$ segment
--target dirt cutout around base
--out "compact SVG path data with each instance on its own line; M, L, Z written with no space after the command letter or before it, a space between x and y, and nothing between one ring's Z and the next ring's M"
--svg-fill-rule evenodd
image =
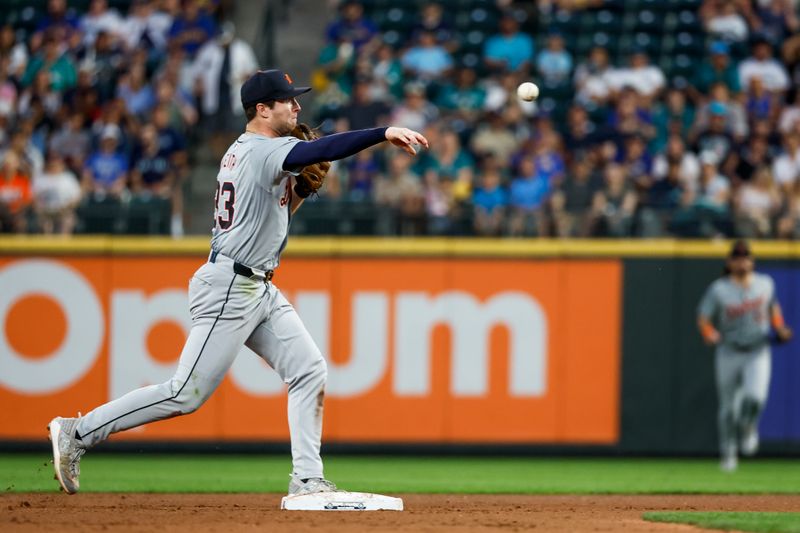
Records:
M316 512L280 511L280 494L121 494L85 493L72 496L51 493L7 494L0 495L0 529L3 533L45 531L71 532L96 531L110 532L155 531L196 533L211 532L229 533L250 532L346 532L351 533L404 532L489 532L493 531L592 532L701 531L693 526L645 522L640 518L644 512L666 510L701 511L796 511L800 508L800 495L561 495L539 496L504 495L403 495L406 510L401 512L385 511L372 512L342 511Z

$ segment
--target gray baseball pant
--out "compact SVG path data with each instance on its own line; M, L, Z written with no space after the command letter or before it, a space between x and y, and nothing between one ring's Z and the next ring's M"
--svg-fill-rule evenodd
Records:
M84 444L90 447L108 438L111 434L151 422L190 413L198 409L210 396L222 380L244 344L264 359L281 377L288 386L288 416L293 462L293 473L302 478L323 477L323 468L320 452L322 425L322 403L327 375L327 366L320 352L293 307L273 284L234 274L231 259L219 256L216 263L206 263L198 269L189 284L189 297L192 326L181 355L175 375L165 383L140 388L93 410L81 418L77 426L77 432Z

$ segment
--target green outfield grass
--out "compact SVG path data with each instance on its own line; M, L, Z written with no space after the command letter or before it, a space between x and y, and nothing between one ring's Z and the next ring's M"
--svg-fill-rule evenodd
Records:
M800 462L789 460L756 460L741 463L738 473L726 474L719 471L717 461L709 459L528 458L382 457L331 456L326 459L326 476L348 490L399 493L505 493L530 494L645 493L800 493ZM150 454L122 455L89 453L82 461L81 491L93 492L285 492L291 466L288 456L260 455L160 455ZM0 491L53 491L57 489L48 455L44 454L0 454Z
M711 529L733 530L760 533L800 533L800 513L748 512L651 512L643 514L643 518L650 521L689 524Z

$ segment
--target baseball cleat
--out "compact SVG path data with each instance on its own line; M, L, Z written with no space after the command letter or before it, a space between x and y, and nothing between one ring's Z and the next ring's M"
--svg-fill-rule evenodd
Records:
M754 456L758 452L759 444L759 435L757 430L754 427L753 429L745 431L741 441L740 449L742 454L746 456Z
M309 494L323 492L334 492L338 490L335 484L323 478L309 478L304 481L295 475L290 475L290 480L288 490L288 495L294 495Z
M731 473L736 471L738 467L738 458L734 455L732 456L727 456L722 458L720 464L720 470L727 473Z
M80 444L75 436L75 429L79 418L68 418L56 417L48 424L49 438L52 444L55 478L59 483L61 488L68 494L75 494L79 491L80 459L85 452L85 448Z

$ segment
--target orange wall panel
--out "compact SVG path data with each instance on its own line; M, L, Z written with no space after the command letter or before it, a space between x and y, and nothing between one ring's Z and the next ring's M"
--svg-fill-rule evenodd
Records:
M295 306L329 362L329 382L325 407L324 440L345 442L536 443L615 443L618 438L622 266L619 260L424 259L362 258L287 258L274 280ZM0 258L0 405L0 439L40 439L49 418L88 410L133 388L165 381L172 373L189 325L186 285L203 258L111 257ZM241 354L214 396L197 413L138 428L113 437L121 439L287 440L285 387L264 363L250 352Z

